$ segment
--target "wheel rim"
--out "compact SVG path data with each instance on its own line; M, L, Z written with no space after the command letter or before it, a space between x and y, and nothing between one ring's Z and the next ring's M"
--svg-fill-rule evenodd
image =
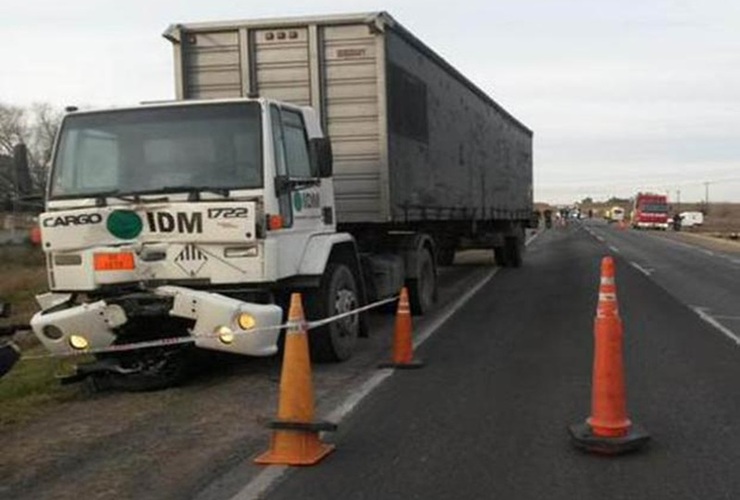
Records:
M334 304L334 308L337 314L345 313L353 310L357 308L357 297L355 291L347 288L344 288L337 291ZM354 314L340 319L336 322L339 328L336 329L339 337L355 337L359 323L359 314Z

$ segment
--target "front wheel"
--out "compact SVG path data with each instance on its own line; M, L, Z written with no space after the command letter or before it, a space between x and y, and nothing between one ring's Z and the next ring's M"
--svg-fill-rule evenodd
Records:
M109 388L133 392L155 391L175 386L184 381L190 373L194 351L193 346L181 346L177 347L145 349L117 354L114 358L121 371L106 372L93 375L93 386L102 389Z
M309 319L313 320L322 319L353 310L360 306L360 297L356 278L348 266L342 263L332 263L327 266L319 288L309 293L307 299L307 308ZM309 331L309 338L312 359L318 362L333 362L344 361L352 356L360 332L360 314L354 314Z

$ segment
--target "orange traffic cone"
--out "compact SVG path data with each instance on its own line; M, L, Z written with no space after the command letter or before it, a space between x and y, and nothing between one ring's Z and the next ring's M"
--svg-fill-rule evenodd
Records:
M393 358L392 362L379 364L379 368L397 368L408 369L419 368L424 365L421 361L413 359L413 347L412 322L407 288L405 286L401 291L400 298L398 304L395 324L393 354Z
M592 387L592 402L591 415L585 423L572 425L569 429L575 445L585 450L605 454L618 454L638 449L649 440L649 436L645 430L630 421L627 415L626 396L622 349L623 333L622 323L618 310L614 268L614 260L610 257L605 257L602 261L598 304L595 322L595 348Z
M320 442L319 432L336 430L337 425L325 422L314 422L314 402L309 351L307 334L303 326L304 316L300 294L294 293L291 297L289 320L293 325L286 334L280 385L280 393L278 413L278 420L271 423L269 427L274 429L269 450L255 459L257 464L312 465L318 462L333 450L334 446Z

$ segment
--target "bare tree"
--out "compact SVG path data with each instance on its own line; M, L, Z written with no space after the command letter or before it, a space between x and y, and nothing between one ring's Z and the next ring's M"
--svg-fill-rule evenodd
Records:
M44 187L53 149L54 139L62 117L62 112L47 103L35 104L27 108L0 103L0 203L7 206L12 199L17 197L15 190L15 178L12 161L13 149L18 143L25 143L28 149L28 162L34 191L41 192Z

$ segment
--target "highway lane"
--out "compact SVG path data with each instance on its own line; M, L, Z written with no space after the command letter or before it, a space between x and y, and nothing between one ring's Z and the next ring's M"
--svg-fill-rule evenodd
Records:
M318 467L295 470L266 497L270 499L477 499L481 498L524 499L728 499L740 497L740 449L738 381L740 377L737 348L662 287L630 265L621 252L617 256L617 279L624 329L630 416L650 430L654 441L642 453L614 458L591 456L575 450L568 441L566 426L586 418L589 405L592 335L600 258L610 250L578 226L547 231L532 245L524 269L501 271L423 346L419 354L429 362L424 370L395 373L346 420L334 440L339 449Z
M740 254L711 249L684 241L669 233L646 231L623 230L598 222L586 221L585 228L613 251L618 252L637 269L695 311L705 320L733 341L740 343Z

